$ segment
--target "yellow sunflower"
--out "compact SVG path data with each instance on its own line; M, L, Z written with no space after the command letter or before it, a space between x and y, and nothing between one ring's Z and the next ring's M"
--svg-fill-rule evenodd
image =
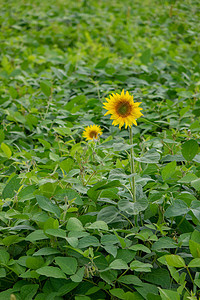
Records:
M100 126L96 125L91 125L87 127L86 127L84 132L83 133L83 137L87 139L85 140L93 140L98 138L98 135L102 135L102 128L101 130Z
M140 102L134 102L133 100L133 96L130 95L128 91L124 94L124 89L121 93L121 95L116 93L115 95L113 92L112 97L110 94L110 99L106 98L107 102L103 103L106 110L108 110L105 115L111 114L111 118L113 121L112 125L113 124L114 126L119 125L120 130L121 128L125 123L125 128L127 128L127 126L131 127L134 123L137 127L137 123L136 120L143 115L143 114L139 111L143 109L138 106L142 103Z

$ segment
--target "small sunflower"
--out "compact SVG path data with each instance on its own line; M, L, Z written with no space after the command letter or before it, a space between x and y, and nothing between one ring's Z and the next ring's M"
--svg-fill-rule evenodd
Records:
M96 125L91 125L87 127L86 127L84 132L83 133L83 137L87 138L85 139L88 140L93 140L98 138L98 135L102 135L102 128L101 130L100 126Z
M124 94L124 89L121 93L121 95L116 93L115 95L113 92L112 97L110 94L110 99L106 98L107 102L102 104L104 104L104 108L108 110L105 115L111 114L111 118L113 121L112 125L113 124L114 126L119 125L120 130L121 128L125 123L125 128L130 127L134 124L137 126L137 124L136 120L143 115L143 114L139 111L143 109L138 106L142 103L140 102L134 102L133 100L133 96L130 95L128 91Z

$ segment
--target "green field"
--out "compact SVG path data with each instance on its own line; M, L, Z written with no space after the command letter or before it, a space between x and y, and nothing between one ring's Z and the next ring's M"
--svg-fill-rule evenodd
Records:
M200 295L200 120L200 5L198 0L97 0L42 0L0 0L0 169L0 300L101 300L105 299L140 300L199 300ZM112 94L121 94L123 89L133 95L135 103L140 102L143 114L130 129L113 124L103 105ZM83 133L89 125L99 125L103 133L96 139L86 140ZM131 131L134 138L128 138Z

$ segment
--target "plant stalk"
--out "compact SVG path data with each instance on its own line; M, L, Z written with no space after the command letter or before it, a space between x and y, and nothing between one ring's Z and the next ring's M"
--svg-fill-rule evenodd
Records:
M130 158L131 162L130 160L131 170L131 174L135 173L134 155L134 152L133 147L131 147L130 152ZM131 187L133 198L133 202L136 202L136 195L135 180L135 176L134 176L130 179L132 180ZM130 145L133 146L133 139L132 127L130 127L129 132L130 141Z

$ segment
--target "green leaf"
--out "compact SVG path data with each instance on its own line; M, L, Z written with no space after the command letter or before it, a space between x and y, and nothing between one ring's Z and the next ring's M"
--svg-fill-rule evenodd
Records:
M143 283L137 276L133 275L125 275L121 277L118 277L120 278L116 281L118 281L125 284L135 285L139 286L143 286Z
M83 205L83 202L80 196L77 192L72 189L65 189L64 192L62 192L56 195L56 199L61 200L64 198L69 202L69 204L75 203L75 204L79 205Z
M0 267L0 278L2 278L6 277L6 270L5 269Z
M109 57L105 58L97 63L95 67L97 69L104 69L108 61Z
M48 97L51 95L51 83L47 81L44 81L40 82L40 87L43 93Z
M81 295L77 295L79 296L75 296L75 300L91 300L91 298L87 296Z
M28 300L33 299L39 287L39 285L37 284L27 284L23 286L22 286L20 290L20 293L21 299L26 300Z
M9 198L13 198L21 186L20 181L21 183L21 179L17 177L19 176L17 175L16 175L10 179L9 182L8 182L3 190L2 195L3 199Z
M127 264L124 260L120 259L117 259L112 262L111 263L109 266L111 269L120 269L118 270L123 269L127 269L129 268Z
M70 275L70 279L74 282L82 282L84 276L85 268L86 267L83 267L79 269L76 274L72 275L71 277Z
M5 137L4 131L1 129L0 130L0 143L2 143L4 141Z
M125 291L124 293L123 289L119 288L115 288L108 291L114 296L120 299L124 299L125 295Z
M68 136L72 134L71 129L67 127L61 127L63 128L58 127L53 129L59 134L64 136Z
M186 174L183 178L182 178L179 180L177 181L180 183L192 183L190 182L198 178L195 174L191 173Z
M191 253L194 258L200 258L200 243L198 243L192 240L189 240L189 248Z
M166 288L170 287L170 276L168 270L160 268L156 268L158 269L153 269L152 268L151 273L145 273L143 277L145 281L155 284L156 286L160 285L158 286L166 287Z
M184 158L188 161L192 161L192 160L198 152L199 151L199 147L197 141L193 139L190 140L185 142L182 146L182 147L181 151Z
M136 260L132 262L131 261L130 268L133 270L139 272L150 272L152 267L154 267L150 264L148 263L144 263Z
M6 251L2 249L0 249L0 263L2 263L6 265L8 264L10 257L9 253Z
M78 248L88 248L90 246L96 247L100 246L99 240L94 236L86 236L88 237L84 237L79 240Z
M31 257L27 257L26 262L26 266L27 268L35 270L41 267L44 263L44 259L41 257L33 257L29 256Z
M164 289L162 289L158 287L162 300L180 300L180 296L179 296L178 292L170 290Z
M190 210L185 202L181 201L183 200L176 199L173 204L169 206L165 212L165 217L170 218L168 217L173 217L183 215L189 212Z
M144 300L144 296L143 298L138 292L132 292L134 293L130 292L127 292L124 294L124 298L122 299L127 300ZM155 297L153 300L157 300ZM148 300L150 300L149 297Z
M39 207L46 211L50 212L54 214L58 217L60 216L60 211L59 207L55 204L49 199L41 195L36 195L36 199L38 203Z
M179 255L175 255L171 254L172 255L165 255L166 260L168 265L171 266L179 268L183 268L182 267L184 268L186 264L185 263L184 259L180 256Z
M9 92L12 98L15 99L17 98L18 94L17 90L12 86L9 87Z
M150 49L146 49L142 54L140 58L142 63L146 65L147 64L150 62L151 54L151 50Z
M191 180L191 185L195 190L200 191L200 178L196 179L192 181Z
M200 279L195 279L194 281L195 285L199 287L200 289Z
M118 216L119 212L117 208L113 206L108 206L106 207L105 207L98 212L97 219L99 221L103 221L108 224L113 222L116 218Z
M45 247L38 250L38 251L33 254L33 256L46 256L50 255L59 254L60 252L56 249L48 247Z
M2 241L4 245L9 246L16 243L20 242L24 240L24 238L20 237L17 235L13 235L5 237Z
M54 229L50 228L50 229L45 230L45 234L50 235L57 237L64 238L65 240L66 236L66 231L62 229L58 228L59 229Z
M35 231L29 234L25 239L26 240L32 242L38 241L39 240L48 239L48 237L44 234L43 230L35 230Z
M66 275L63 272L63 271L56 267L48 266L44 266L44 267L37 269L36 272L41 275L43 275L47 277L51 277L55 278L66 279Z
M154 164L159 163L160 158L160 154L154 149L150 149L149 151L142 156L140 157L134 157L135 160L140 162L143 163L150 164Z
M173 161L169 163L161 170L161 176L162 174L163 181L167 181L170 177L172 177L175 172L176 167L176 163L177 162Z
M118 206L121 211L125 212L130 215L138 215L140 212L145 210L148 206L148 201L145 196L143 198L139 199L135 202L132 202L127 199L122 199L118 202Z
M188 265L188 267L195 267L193 268L197 267L200 267L200 258L194 258L196 259L192 259Z
M68 275L72 275L75 274L78 264L77 265L77 260L75 258L71 257L56 257L55 260L56 264L61 268L64 273Z
M146 253L151 253L151 250L147 247L141 244L135 244L137 245L132 245L132 246L128 248L131 250L138 251L142 251Z
M6 144L2 142L1 144L1 148L4 153L7 157L8 158L10 158L12 156L12 152L9 146Z
M67 230L72 231L84 231L83 225L82 225L81 221L74 217L71 217L68 221L66 228Z
M103 221L97 221L93 223L86 228L91 229L95 229L108 231L108 227L106 223Z

